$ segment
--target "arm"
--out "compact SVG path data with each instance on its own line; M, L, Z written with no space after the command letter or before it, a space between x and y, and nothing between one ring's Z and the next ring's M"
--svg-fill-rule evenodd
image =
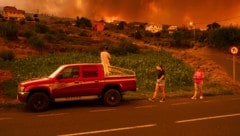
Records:
M164 75L163 75L158 79L161 80L164 78Z

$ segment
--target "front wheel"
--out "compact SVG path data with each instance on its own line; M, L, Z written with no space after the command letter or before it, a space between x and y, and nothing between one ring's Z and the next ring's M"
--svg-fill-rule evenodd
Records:
M32 94L29 99L27 105L31 110L35 112L46 111L48 109L50 101L48 96L44 93L42 92L37 92L33 94Z
M104 93L103 100L105 105L110 106L115 106L119 104L122 98L122 97L119 91L115 89L110 89Z

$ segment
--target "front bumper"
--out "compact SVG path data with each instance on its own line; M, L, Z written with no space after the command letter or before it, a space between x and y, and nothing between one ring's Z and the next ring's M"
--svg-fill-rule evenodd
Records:
M29 92L18 92L17 97L17 99L21 102L26 102L27 98L29 94Z

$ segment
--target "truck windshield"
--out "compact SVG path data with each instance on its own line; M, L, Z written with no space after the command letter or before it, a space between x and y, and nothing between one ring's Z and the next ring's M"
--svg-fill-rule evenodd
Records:
M48 78L54 78L58 73L64 69L64 66L61 66L53 72Z

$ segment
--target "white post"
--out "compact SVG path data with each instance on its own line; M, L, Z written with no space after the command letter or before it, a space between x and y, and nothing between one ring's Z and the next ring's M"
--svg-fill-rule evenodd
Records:
M236 73L235 69L236 71L235 66L235 60L236 56L235 58L236 55L233 55L233 80L235 83L235 77Z

